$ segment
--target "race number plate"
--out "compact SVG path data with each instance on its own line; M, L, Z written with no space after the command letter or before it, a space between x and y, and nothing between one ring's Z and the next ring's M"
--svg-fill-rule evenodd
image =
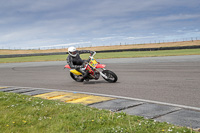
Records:
M90 66L94 68L95 68L98 63L95 59L91 59L89 63Z

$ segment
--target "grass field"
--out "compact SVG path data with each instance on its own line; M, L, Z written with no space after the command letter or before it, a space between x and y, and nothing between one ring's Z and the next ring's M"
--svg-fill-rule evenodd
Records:
M117 52L101 53L97 53L95 56L96 59L100 59L115 58L128 58L145 57L149 57L166 56L172 56L189 55L200 55L200 49L185 49L181 50L170 50L152 51L142 51L124 52ZM67 57L67 55L50 55L48 56L35 56L25 57L7 58L0 58L0 63L8 63L25 62L30 62L47 61L65 61ZM84 59L87 59L89 55L90 54L83 54L80 56Z
M195 132L190 129L182 127L178 127L165 122L163 123L152 120L145 119L141 117L128 115L122 112L116 113L104 110L100 110L86 106L82 105L65 103L63 102L54 101L37 98L13 93L6 93L0 92L0 108L1 106L0 115L0 129L1 133L47 133L58 133L75 132L79 133L83 132L88 133L147 133L167 133L171 132L178 133L188 133Z

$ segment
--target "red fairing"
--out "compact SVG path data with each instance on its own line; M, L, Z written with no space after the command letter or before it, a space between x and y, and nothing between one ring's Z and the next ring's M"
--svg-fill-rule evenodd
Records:
M107 66L104 64L97 64L96 68L105 68Z
M71 69L69 65L65 65L65 68L67 68Z

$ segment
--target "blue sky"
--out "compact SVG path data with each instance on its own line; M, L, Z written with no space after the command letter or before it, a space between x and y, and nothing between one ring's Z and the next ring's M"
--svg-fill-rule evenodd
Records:
M93 46L97 46L144 43L159 41L169 41L196 38L200 39L200 0L122 0L102 0L100 1L94 0L33 0L35 1L28 0L0 0L0 49L10 48L13 49L38 49L59 48L72 46L80 47Z

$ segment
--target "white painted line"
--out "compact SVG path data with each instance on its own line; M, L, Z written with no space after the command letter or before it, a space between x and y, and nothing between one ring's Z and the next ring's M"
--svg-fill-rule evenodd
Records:
M181 108L193 110L200 111L200 108L196 107L189 106L176 104L162 102L150 100L141 99L128 97L118 96L113 95L101 94L96 93L82 92L77 91L77 93L81 93L95 95L109 97L117 98L121 99L125 99L138 101L150 103L158 104L172 106Z
M164 105L177 107L187 109L193 110L200 111L200 108L196 107L189 106L176 104L162 102L150 100L142 99L128 97L120 96L113 95L103 94L96 93L84 92L79 91L63 90L52 89L42 88L36 88L34 89L49 90L62 91L67 92L78 93L87 94L99 96L110 97L122 99L125 99L138 101L150 103L159 104ZM0 86L3 87L12 87L19 88L15 86ZM25 87L28 88L35 88L33 87ZM18 87L20 88L22 88L22 87ZM25 88L24 86L23 88Z

